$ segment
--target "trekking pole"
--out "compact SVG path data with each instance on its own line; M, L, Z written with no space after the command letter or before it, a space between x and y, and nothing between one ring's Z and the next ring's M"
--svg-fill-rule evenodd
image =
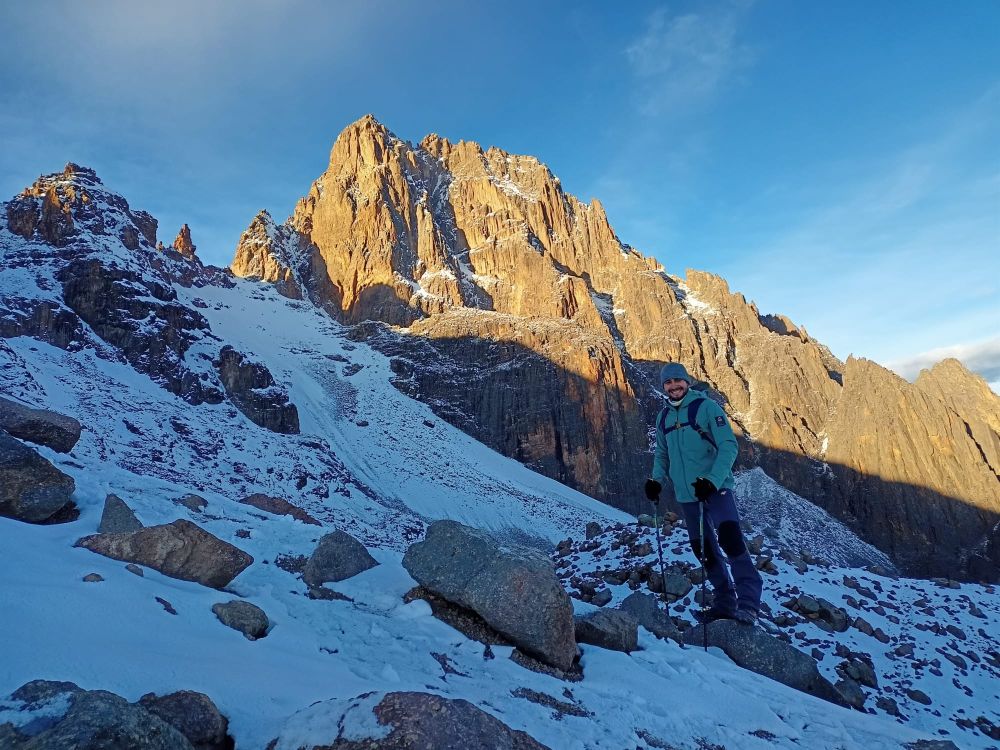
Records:
M667 602L665 587L665 573L662 550L660 526L658 520L658 501L654 503L654 522L658 556L661 578L661 596L666 606Z
M706 570L706 542L704 532L704 525L705 503L699 500L700 509L699 536L701 541L700 548L700 559L702 576L701 585L701 605L703 636L703 649L707 653L707 633L708 625L706 613L706 579L707 575Z

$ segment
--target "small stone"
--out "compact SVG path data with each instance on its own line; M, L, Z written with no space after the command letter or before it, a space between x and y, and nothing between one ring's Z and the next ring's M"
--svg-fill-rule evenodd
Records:
M967 639L966 633L961 629L951 624L946 626L946 631L958 639L963 641Z
M125 569L134 574L140 577L144 577L144 573L143 569L139 566L132 563L127 563Z
M896 701L889 697L881 696L876 699L876 707L881 710L890 715L896 717L901 716Z
M932 705L932 700L928 695L919 689L906 689L905 693L910 699L915 701L924 705Z
M100 574L96 573L92 573L83 577L83 581L88 583L101 582L105 580Z
M874 632L872 625L861 617L857 617L852 624L853 627L868 636L873 636Z

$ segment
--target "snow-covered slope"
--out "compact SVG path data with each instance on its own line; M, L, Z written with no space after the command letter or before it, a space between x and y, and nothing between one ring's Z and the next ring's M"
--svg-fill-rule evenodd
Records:
M421 690L466 699L553 748L895 748L943 730L957 736L952 716L963 699L968 717L992 716L995 687L969 667L971 697L938 689L951 662L942 665L936 682L923 671L911 679L935 698L931 711L914 711L909 725L833 706L738 668L717 652L704 653L642 634L639 651L628 655L583 645L583 681L571 683L526 670L507 658L511 649L493 647L496 658L484 659L483 647L433 618L425 602L403 603L403 594L415 584L400 565L401 553L431 519L450 517L517 541L547 547L565 536L581 537L588 521L608 526L633 520L482 446L394 388L390 363L310 305L279 296L270 286L241 281L215 284L210 273L197 285L171 284L178 305L200 312L206 322L183 356L191 370L214 378L212 360L226 343L265 365L299 410L300 434L277 434L253 423L229 401L193 404L171 393L83 325L80 342L64 349L24 335L0 340L0 392L11 398L71 415L84 425L83 437L69 455L37 450L75 480L78 520L40 527L0 517L0 696L33 679L71 680L88 689L108 689L133 701L145 693L190 689L207 693L229 719L238 748L264 748L294 713L322 700L381 690ZM96 530L107 493L122 497L146 526L185 518L251 554L255 561L224 593L147 570L141 578L117 562L72 545ZM85 232L67 249L13 235L0 214L0 305L21 311L42 300L61 305L57 268L69 257L93 257L159 283L171 273L146 242L131 252L110 233ZM319 601L307 597L304 583L278 562L311 554L320 535L341 528L363 541L382 564L336 587L354 601ZM982 630L995 633L999 607L992 591L965 585L956 595L924 582L866 578L863 572L849 571L860 582L889 589L901 607L899 630L865 612L890 633L914 638L918 655L944 645L917 628L932 616L913 616L914 599L968 596L983 615ZM238 596L265 609L273 626L266 638L252 642L217 622L211 605ZM792 585L837 601L845 590L829 570L805 578L777 559L778 576L767 583L772 609ZM263 513L238 501L256 491L288 499L320 520L322 528ZM92 185L106 213L128 218L112 195ZM192 491L209 501L202 513L176 502ZM547 695L562 711L527 700L521 687ZM967 613L954 616L969 638L979 638ZM988 747L981 734L968 730L969 747ZM849 631L816 645L825 655ZM668 545L682 559L686 554L680 536ZM83 582L87 573L99 573L103 582ZM886 661L880 675L905 664ZM991 648L981 637L969 645Z
M765 568L762 627L817 659L820 672L835 684L841 677L837 670L847 659L871 662L878 687L864 689L866 710L933 735L947 737L963 748L996 748L1000 740L1000 650L997 639L1000 620L1000 593L993 587L939 580L913 580L820 562L804 563L798 554L789 555L767 540L756 560L771 560ZM615 607L636 588L614 582L636 569L659 570L656 539L652 528L612 527L589 541L579 541L556 556L560 574L575 597L588 588L587 581L612 594L608 607ZM689 548L682 520L661 538L665 570L689 573L697 581L696 561ZM844 611L846 628L841 633L822 627L822 618L810 619L786 606L801 594L827 601ZM695 601L696 587L670 605L670 614L690 622L699 606ZM836 532L842 543L856 549L860 540L852 542ZM863 747L860 741L846 747Z

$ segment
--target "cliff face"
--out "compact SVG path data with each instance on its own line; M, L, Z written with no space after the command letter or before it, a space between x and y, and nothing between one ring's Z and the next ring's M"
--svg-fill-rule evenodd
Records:
M690 270L682 280L618 240L599 201L584 204L564 191L558 179L537 159L429 135L417 146L399 139L369 115L345 129L332 148L329 165L281 228L258 217L241 240L232 269L239 276L255 276L308 297L345 322L379 321L398 330L366 326L363 335L398 358L399 385L488 444L602 500L635 512L646 508L639 488L648 471L649 428L660 404L654 381L663 361L682 361L724 405L745 439L742 465L760 465L792 490L837 513L920 572L945 572L945 561L924 553L943 542L923 529L930 520L955 523L948 543L979 546L1000 512L996 403L959 396L936 377L912 387L873 363L842 362L786 317L764 315L715 275ZM993 416L975 417L984 408Z

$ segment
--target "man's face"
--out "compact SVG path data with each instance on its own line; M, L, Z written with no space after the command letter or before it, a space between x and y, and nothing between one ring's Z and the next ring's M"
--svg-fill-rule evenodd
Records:
M665 381L663 385L665 392L672 401L680 401L686 394L689 388L688 381L681 379L673 378Z

